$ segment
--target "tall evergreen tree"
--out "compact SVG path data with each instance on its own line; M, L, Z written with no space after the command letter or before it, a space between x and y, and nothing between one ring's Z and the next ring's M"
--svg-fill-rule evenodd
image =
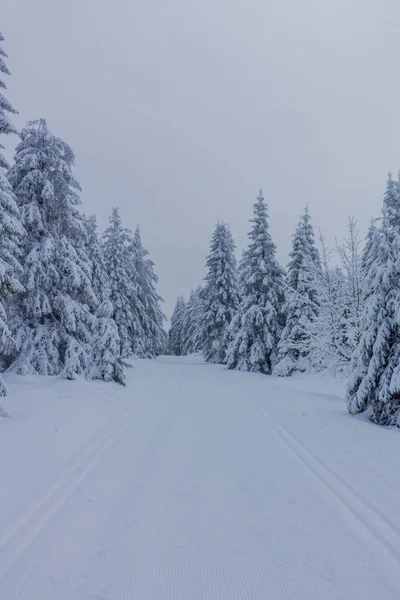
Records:
M191 292L185 313L184 332L183 336L184 338L183 354L189 354L202 351L204 346L204 329L203 325L204 317L204 310L203 291L200 285L195 290Z
M327 371L332 373L345 372L349 365L352 350L349 345L347 335L347 314L348 309L346 291L346 280L343 271L337 266L333 267L331 263L331 253L321 235L321 268L315 269L315 286L317 298L316 307L316 318L310 322L309 331L309 352L313 368L317 371Z
M13 368L20 373L57 374L70 379L86 371L91 327L93 319L91 313L97 302L91 283L91 272L89 260L85 251L85 230L84 219L80 211L79 185L73 176L74 154L69 146L50 132L45 121L42 119L28 123L21 133L21 140L16 149L15 162L8 174L20 209L21 219L26 232L22 248L23 282L26 291L14 313L14 324L21 349Z
M195 300L195 294L194 289L190 291L188 302L187 300L182 326L181 341L182 353L183 355L190 354L189 334L192 320L193 316L193 307Z
M208 270L203 291L203 299L204 315L203 319L204 341L203 351L207 361L221 364L225 362L228 339L228 330L231 322L237 310L239 302L236 267L236 259L234 254L235 246L229 226L222 222L218 222L212 237L210 245L210 253L205 264Z
M10 184L7 179L5 172L9 165L1 151L4 147L1 143L2 135L18 133L8 115L16 112L10 103L5 97L1 91L7 89L2 75L11 75L5 63L7 56L1 45L4 38L0 32L0 237L1 241L0 248L0 354L7 357L15 351L15 347L8 324L8 318L6 312L6 305L12 295L23 290L19 280L21 275L20 254L19 245L24 232L20 223L18 207ZM0 376L0 396L5 396L6 388Z
M103 248L98 233L98 226L96 216L93 214L85 218L86 239L85 248L90 264L92 288L96 297L98 305L105 300L108 300L110 296L110 283L106 267Z
M364 284L364 295L368 295L368 290L365 286L366 279L370 268L374 261L376 257L381 235L381 230L378 224L378 219L372 219L367 233L365 245L361 255L361 265L362 277Z
M16 134L18 133L9 116L11 114L17 114L17 112L1 91L0 92L0 135ZM5 62L7 55L3 49L1 43L5 40L0 31L0 90L7 90L6 89L6 85L2 77L4 75L8 76L11 74ZM0 153L0 168L7 169L9 165L1 152ZM0 142L0 149L4 149L4 147Z
M103 234L103 248L105 265L110 287L110 300L113 307L112 317L117 325L120 338L121 350L121 356L125 359L133 355L135 345L142 329L135 307L137 296L137 289L136 274L132 249L132 237L130 231L122 226L121 216L118 207L113 207L109 220L109 226Z
M144 339L144 354L149 357L155 356L162 353L165 349L167 344L166 333L164 327L165 318L161 306L163 300L157 292L156 287L158 283L158 278L155 272L155 264L149 257L148 251L143 247L139 225L136 229L133 240L133 248L137 278L137 282L138 298L143 309L140 313L141 317L141 323Z
M169 333L169 350L171 354L178 356L185 354L184 347L183 329L184 325L186 308L185 302L183 296L179 296L176 303L171 319L171 325Z
M320 259L316 245L307 206L300 219L295 232L292 237L292 249L286 278L284 310L286 321L279 344L279 350L280 360L274 369L274 373L281 376L289 375L296 371L306 371L309 366L310 339L310 325L315 320L318 308L315 281L315 270L320 268Z
M85 223L87 232L86 247L88 258L90 262L92 287L97 300L97 305L94 312L94 320L92 328L89 375L92 379L101 379L105 381L115 381L123 385L125 384L125 375L124 370L127 365L121 356L121 343L116 323L112 317L113 309L110 299L110 284L106 270L103 251L97 232L96 216L92 215L87 218Z
M121 343L116 322L112 319L113 307L110 300L103 300L96 309L91 342L90 369L89 374L92 379L100 379L104 381L114 381L125 386L125 369L129 366L121 356Z
M261 190L254 206L254 217L252 221L252 228L249 234L250 242L249 246L244 253L240 264L241 300L238 310L231 324L231 331L232 339L227 352L227 362L228 368L270 374L278 360L278 345L284 324L284 317L282 310L284 299L284 272L276 258L276 248L271 238L269 231L267 208Z
M345 306L344 315L344 324L346 344L349 349L349 362L354 351L360 342L361 336L361 324L364 301L364 278L362 260L362 255L360 250L361 244L356 219L353 217L349 217L348 226L348 235L341 246L337 244L337 248L341 261L342 270L344 277L344 285L342 302Z
M368 258L369 265L366 277L366 290L368 290L362 320L363 332L360 343L354 355L353 370L349 383L347 394L347 404L349 412L353 414L364 411L368 406L372 407L372 421L382 425L400 425L400 238L400 185L389 176L384 197L382 227L379 235L370 231Z

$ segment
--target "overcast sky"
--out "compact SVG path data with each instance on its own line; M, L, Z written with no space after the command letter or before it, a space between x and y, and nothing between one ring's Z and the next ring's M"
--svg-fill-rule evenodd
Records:
M286 265L292 232L303 207L308 202L315 227L321 227L331 242L345 233L347 214L357 216L363 236L370 218L378 215L387 172L400 166L400 116L399 37L400 3L396 0L78 0L1 0L1 24L13 78L8 78L8 97L21 114L15 121L20 128L26 120L45 116L51 129L72 145L77 157L76 174L83 187L82 201L86 212L95 212L103 229L112 205L119 204L126 226L133 228L140 223L145 244L155 260L168 315L178 293L185 293L201 279L211 233L218 218L229 222L239 250L246 244L253 202L261 185L269 204L272 232L281 261ZM9 150L16 144L10 139Z

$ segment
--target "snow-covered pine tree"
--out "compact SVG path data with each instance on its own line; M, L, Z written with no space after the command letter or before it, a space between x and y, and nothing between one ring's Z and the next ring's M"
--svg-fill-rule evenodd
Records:
M347 296L345 273L337 266L332 266L332 254L321 233L320 235L321 255L321 266L314 268L314 285L316 292L316 316L309 324L309 355L313 369L317 371L342 372L348 368L352 350L348 344L346 328Z
M332 373L348 374L353 353L361 338L361 317L364 298L364 288L362 264L356 219L349 218L348 231L348 236L342 245L336 244L340 262L337 266L332 265L332 253L320 233L321 255L321 265L310 270L313 278L312 283L316 293L314 304L315 310L315 318L310 321L307 331L308 352L313 369L317 371L328 371Z
M16 129L8 115L11 114L17 114L17 112L1 91L0 92L0 135L16 134L18 133ZM5 75L9 76L11 74L5 62L7 55L3 49L1 43L5 40L0 31L0 89L6 90L6 85L1 75ZM0 168L7 169L9 165L1 152L0 153ZM0 150L5 148L0 143Z
M90 263L92 287L99 306L104 300L108 300L110 296L110 283L106 268L103 248L98 233L98 226L96 216L93 214L85 217L86 240L85 245L86 252Z
M319 253L316 246L308 208L306 207L304 213L301 217L292 238L292 249L286 277L284 310L286 321L279 344L279 353L280 359L274 370L274 374L281 376L291 375L295 371L305 371L309 369L310 363L309 357L310 347L310 327L318 312L317 297L315 282L315 270L320 270L320 262Z
M368 292L365 301L362 322L362 335L360 343L355 353L346 398L349 412L353 414L364 411L368 406L372 407L371 421L381 425L393 425L400 426L400 250L400 184L389 175L383 203L383 218L380 234L370 231L368 258L368 269L365 288Z
M16 349L8 324L8 318L6 312L6 305L14 294L23 291L20 281L22 271L20 263L20 254L19 245L24 233L21 225L17 203L10 184L7 179L5 172L9 165L1 151L4 147L1 143L2 135L17 134L16 130L8 115L17 113L10 103L5 97L1 91L7 89L1 75L11 75L5 63L6 54L1 45L5 38L0 34L0 236L1 240L0 249L0 356L8 358ZM0 396L6 396L6 387L0 376Z
M181 340L182 354L185 355L191 353L188 351L189 345L189 334L192 320L193 316L193 308L195 300L195 294L194 290L190 290L189 298L186 304L184 316L182 325Z
M141 313L141 322L144 338L144 355L148 357L153 357L162 353L166 349L167 343L167 335L164 327L164 323L166 319L161 307L163 300L161 296L157 293L156 287L158 282L158 278L155 272L155 264L149 257L148 251L143 247L139 225L136 229L133 240L133 248L137 278L137 287L139 300L144 309Z
M21 352L11 368L20 373L59 374L69 380L86 371L92 320L91 310L96 306L97 300L92 288L90 263L85 250L85 228L83 215L79 211L80 200L78 192L80 188L72 173L74 154L68 145L49 131L45 120L41 119L28 123L21 133L21 140L16 149L15 162L9 173L9 179L17 199L23 225L26 231L22 248L23 282L26 292L15 309L13 321Z
M133 334L131 339L132 349L132 355L138 358L147 358L151 356L148 350L148 339L146 334L151 328L150 320L146 313L145 307L142 302L140 296L140 288L138 280L138 275L136 268L135 251L133 237L129 231L130 241L129 251L131 266L131 281L134 292L130 298L131 308L131 312L133 316L132 326L133 328Z
M104 233L102 241L105 265L110 287L110 300L113 307L112 317L117 325L120 338L121 350L121 357L125 359L132 356L137 345L137 338L142 330L138 315L135 309L137 302L137 287L135 265L134 261L132 236L129 230L123 227L119 209L114 207L109 218L109 226Z
M98 302L94 312L95 319L93 323L90 347L91 347L89 366L89 377L93 379L101 379L105 381L115 381L125 386L125 374L124 369L128 366L121 356L121 343L116 323L112 317L113 307L110 298L110 284L105 265L103 250L97 232L97 224L95 215L90 215L85 222L87 235L86 240L86 251L90 262L92 287Z
M282 311L284 300L284 271L276 259L276 248L271 238L269 231L267 208L261 190L254 206L254 217L251 221L253 225L249 234L250 242L249 246L244 252L239 268L240 272L239 279L241 283L241 301L237 312L231 323L231 331L232 339L227 352L227 364L230 369L235 369L270 374L278 360L278 345L284 325L284 316Z
M186 305L183 296L179 296L176 303L171 319L171 326L169 332L169 352L173 355L179 356L184 354L183 328L185 319Z
M350 358L361 340L361 322L364 300L364 280L362 262L362 255L360 249L361 244L356 219L353 217L349 217L348 224L348 235L342 245L337 244L337 249L340 257L342 269L344 276L344 294L342 301L345 309L343 315L346 340L346 344L349 349L349 358Z
M203 350L205 358L208 362L223 364L225 361L228 342L228 330L231 322L238 308L239 300L237 280L237 268L236 259L234 254L235 246L229 226L222 222L218 222L212 237L210 245L210 252L206 262L207 273L204 279L205 283L203 290L203 327L204 343Z
M185 317L184 340L183 354L189 354L203 351L204 341L204 327L203 329L204 312L203 291L200 285L191 294L186 308Z
M367 233L365 246L361 254L361 266L362 276L364 288L364 296L368 296L368 290L365 286L366 284L366 279L370 268L376 257L381 235L381 230L378 224L378 219L372 219Z
M128 366L121 356L121 343L117 325L112 317L113 313L113 307L111 301L106 299L102 301L95 311L95 319L91 341L90 369L89 373L90 379L100 379L104 381L114 381L125 386L125 370Z

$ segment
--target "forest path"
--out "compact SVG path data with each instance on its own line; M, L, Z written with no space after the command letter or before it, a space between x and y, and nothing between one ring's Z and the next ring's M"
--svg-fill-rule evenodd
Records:
M192 357L167 357L138 363L125 392L136 399L99 430L59 469L56 477L0 536L0 598L7 600L259 600L377 600L397 600L400 596L400 535L396 523L378 511L363 492L337 471L326 449L316 450L312 419L308 436L306 420L287 419L290 403L322 402L337 404L337 397L297 390L272 378L229 372ZM137 384L137 372L146 373Z

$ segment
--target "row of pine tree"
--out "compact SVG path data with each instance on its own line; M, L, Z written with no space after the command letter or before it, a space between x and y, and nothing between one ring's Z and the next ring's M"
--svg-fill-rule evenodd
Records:
M0 151L0 356L2 370L9 369L21 374L57 375L70 379L80 375L124 384L127 359L132 356L149 357L165 350L167 338L164 328L164 317L161 307L162 300L156 291L157 279L152 262L142 244L139 227L134 235L122 225L119 209L114 208L103 236L99 238L95 216L86 217L81 211L80 187L73 174L74 154L69 145L51 132L43 119L29 122L19 134L10 119L15 110L0 90L0 133L20 135L13 164L9 165ZM7 56L1 46L4 37L0 34L0 75L10 75L5 60ZM4 383L0 379L0 396L6 393ZM6 84L0 76L0 88L5 91Z
M283 376L288 376L296 372L328 371L349 377L347 404L349 412L353 414L368 410L372 421L378 424L400 426L400 182L389 177L383 203L382 218L372 222L363 248L360 240L355 219L349 218L347 238L331 252L321 235L317 246L308 208L304 210L292 238L292 249L286 272L279 264L276 257L276 248L270 234L267 207L261 191L255 203L248 244L237 267L235 256L235 246L229 226L222 222L218 223L211 239L210 250L206 263L207 273L201 286L191 292L187 304L182 296L178 298L172 318L169 339L170 353L178 355L201 351L209 362L225 364L231 369Z
M318 250L307 208L304 212L292 237L292 250L287 272L279 265L269 229L267 208L261 191L255 204L248 246L237 266L234 242L228 225L219 221L212 237L204 283L191 293L187 303L179 297L170 323L169 352L178 355L202 351L207 361L224 364L233 369L285 376L299 372L328 370L349 375L347 406L352 415L367 410L375 424L400 426L400 183L389 176L383 204L382 217L371 224L364 249L359 239L355 219L349 219L349 237L335 248L339 259L335 261L321 236ZM29 122L18 135L10 117L17 111L0 91L0 135L15 134L20 138L11 167L0 151L0 368L70 378L82 375L124 384L126 363L130 356L150 357L165 351L167 342L154 265L143 246L138 228L133 236L123 225L118 209L114 207L107 230L99 238L95 216L86 217L80 210L80 187L73 174L74 154L70 147L48 129L45 119ZM0 33L0 90L7 88L1 75L9 75ZM0 378L0 396L7 392Z

